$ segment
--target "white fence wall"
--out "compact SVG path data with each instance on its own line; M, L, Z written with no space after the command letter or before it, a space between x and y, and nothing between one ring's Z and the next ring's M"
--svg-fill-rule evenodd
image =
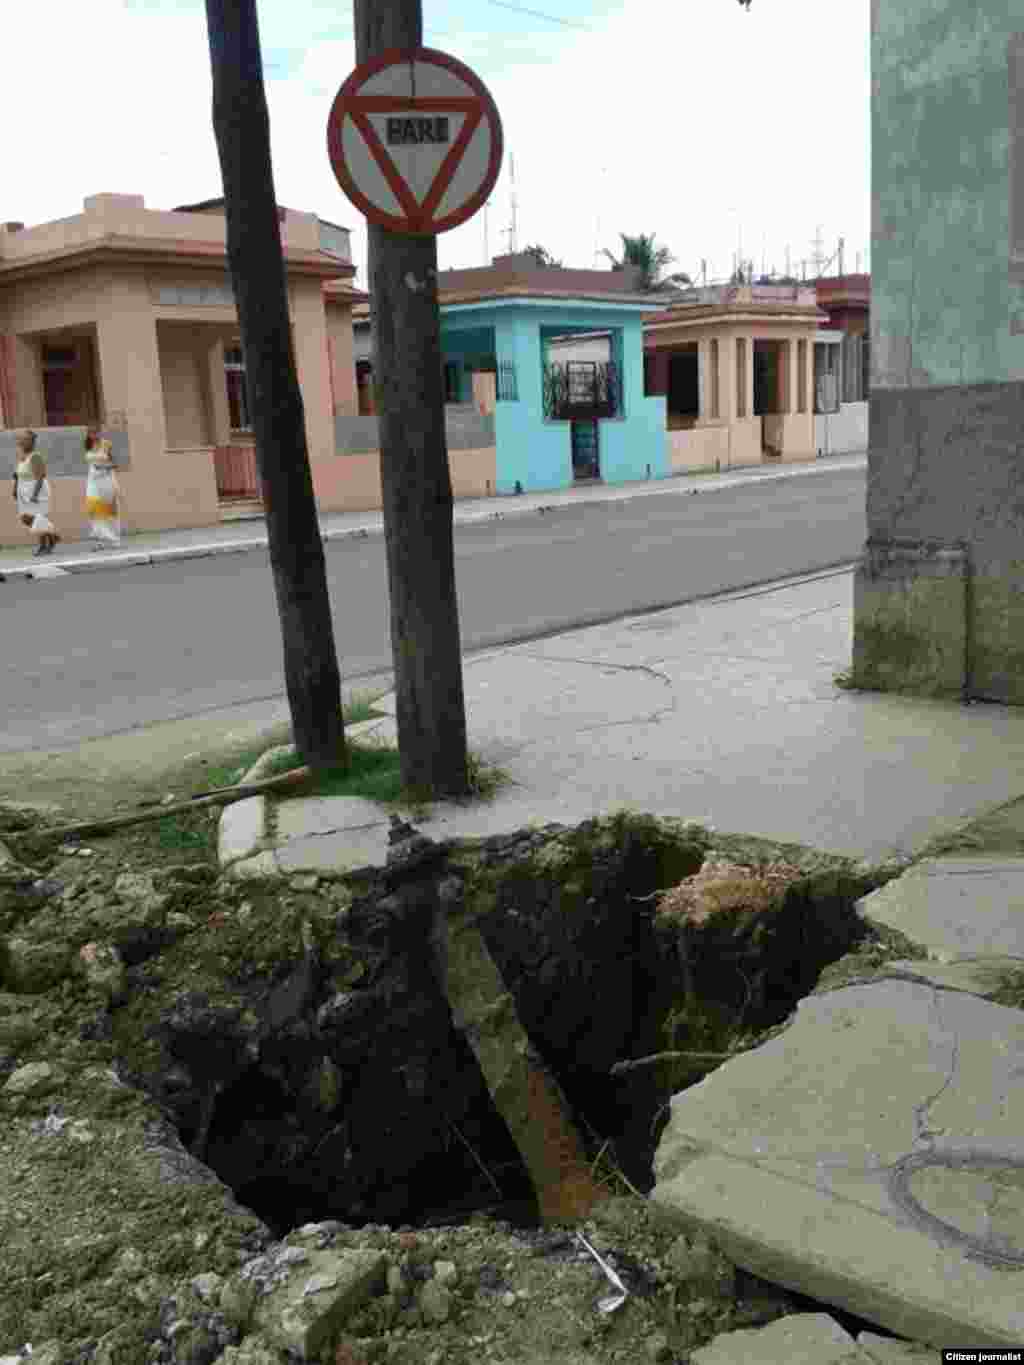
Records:
M851 403L841 403L838 412L815 414L815 446L818 453L822 455L867 451L868 446L868 401Z

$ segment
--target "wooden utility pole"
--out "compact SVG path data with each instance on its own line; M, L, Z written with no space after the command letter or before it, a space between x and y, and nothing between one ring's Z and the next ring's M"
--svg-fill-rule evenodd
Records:
M316 771L344 762L347 758L341 707L341 688L323 554L307 448L303 405L297 378L287 300L284 261L271 166L268 111L265 98L255 0L206 0L213 84L213 122L224 184L228 256L239 317L259 472L265 497L269 552L282 634L285 678L296 746L307 767Z
M404 784L441 796L460 796L468 792L467 747L458 609L455 585L451 487L446 439L437 279L436 237L397 233L368 222L369 277L380 429L381 473L401 777ZM356 59L360 64L390 48L415 49L422 45L422 0L354 0Z

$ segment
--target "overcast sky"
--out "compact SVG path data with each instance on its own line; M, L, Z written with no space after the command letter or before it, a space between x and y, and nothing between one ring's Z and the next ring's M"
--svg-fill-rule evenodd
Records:
M539 242L572 267L607 265L596 249L619 246L619 233L654 233L676 256L676 268L698 277L704 257L709 280L730 273L742 233L743 257L784 270L788 244L794 269L811 257L818 227L828 257L844 236L844 269L869 268L870 102L868 0L754 0L748 12L734 0L531 0L424 0L425 43L465 61L487 84L502 116L507 154L486 218L490 255L509 250L511 156L515 162L519 247ZM211 87L204 4L195 0L52 0L18 6L18 23L5 27L2 105L6 119L0 218L33 224L76 214L85 196L100 192L142 193L149 208L167 208L221 195L222 185L210 117ZM355 65L350 0L258 0L277 199L287 205L351 227L358 283L365 284L364 220L338 188L326 156L326 121L336 90ZM485 263L484 212L438 240L442 269Z

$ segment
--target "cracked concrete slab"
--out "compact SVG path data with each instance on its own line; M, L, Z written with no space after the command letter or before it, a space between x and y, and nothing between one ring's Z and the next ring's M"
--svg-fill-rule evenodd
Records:
M682 1225L708 1236L737 1264L760 1277L841 1307L900 1335L938 1347L955 1342L1001 1347L1024 1339L1024 1012L916 981L883 979L806 998L782 1035L725 1064L700 1083L677 1095L656 1155L654 1200L672 1211Z
M869 1333L861 1333L856 1340L826 1313L790 1314L761 1328L741 1329L722 1334L691 1354L692 1365L905 1365L941 1365L939 1352L915 1343L899 1341Z
M992 956L960 959L953 963L943 963L931 960L894 960L865 973L859 982L865 984L885 978L916 981L944 990L959 991L974 995L982 999L991 999L1001 991L1007 974L1021 971L1022 965L1020 959L1006 956ZM820 982L815 992L826 993L830 990L843 988L854 983L848 979L832 985Z
M381 825L388 827L388 814L380 804L357 796L301 797L279 802L276 808L277 842L281 845L297 838L324 836L351 831L358 831Z
M371 865L383 866L386 861L390 825L388 813L380 804L358 797L302 797L281 802L276 808L276 860L278 868L283 872L336 871Z
M918 1343L883 1337L875 1333L863 1332L857 1336L857 1345L871 1365L942 1365L940 1352Z
M857 902L858 913L869 920L898 930L927 950L937 961L951 963L964 957L1003 956L1013 959L1024 968L1024 858L987 857L945 857L920 861L898 879Z

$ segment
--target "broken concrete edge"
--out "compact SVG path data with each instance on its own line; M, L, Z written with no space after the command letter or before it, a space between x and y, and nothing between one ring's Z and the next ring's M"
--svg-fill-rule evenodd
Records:
M269 804L265 796L257 795L224 807L218 825L218 859L221 869L227 871L243 861L258 862L258 856L265 851L265 846L269 833ZM242 786L263 779L278 756L295 754L295 745L279 745L266 750L241 778L236 785ZM250 875L269 875L281 871L271 856L271 868ZM266 868L268 860L264 859L261 868Z
M690 1365L782 1365L795 1361L813 1361L815 1365L896 1365L904 1361L918 1365L941 1365L941 1351L923 1348L916 1343L896 1341L863 1331L856 1339L826 1313L803 1313L788 1315L762 1327L740 1329L721 1334L692 1354Z
M267 836L267 801L264 795L256 795L236 802L224 808L221 814L218 829L218 861L223 870L243 860L250 858L262 850Z
M874 890L856 903L857 914L873 933L898 936L916 949L911 955L941 967L953 967L972 968L985 995L1000 990L999 973L1005 978L1020 977L1019 991L1024 991L1024 937L1006 912L1018 903L1024 883L1024 857L951 854L938 857L922 856L898 879ZM973 878L973 894L970 900L974 913L970 926L961 921L965 878ZM987 985L978 974L987 967L991 969Z
M886 1082L876 1082L876 1094L858 1101L871 1116L848 1141L866 1154L863 1172L871 1189L879 1179L889 1194L875 1200L860 1183L851 1192L846 1159L830 1157L837 1140L809 1109L793 1123L794 1095L810 1094L805 1072L792 1072L783 1047L753 1063L749 1057L730 1062L730 1076L716 1074L695 1091L677 1095L655 1159L656 1185L651 1198L666 1206L681 1232L707 1237L733 1263L763 1279L846 1310L908 1338L940 1346L958 1341L996 1347L1013 1346L1024 1324L1017 1287L1004 1276L1008 1263L1018 1270L1024 1258L1004 1250L997 1230L983 1243L958 1225L954 1185L949 1217L937 1218L927 1209L903 1198L897 1178L909 1158L891 1159L905 1144L886 1136ZM841 999L801 1001L789 1056L808 1045L835 1057L828 1035L854 1027L867 1034L859 1055L878 1059L878 1072L886 1065L876 1041L887 1034L886 1012L912 1005L907 1038L925 1040L934 1024L929 990L902 983L849 989ZM950 1141L946 1149L915 1154L912 1167L1023 1166L1015 1122L1003 1113L979 1140ZM958 996L957 1019L974 1018L978 1039L993 1037L993 1058L1011 1052L1021 1016ZM902 1030L888 1060L912 1073L915 1064L904 1059ZM790 1076L790 1095L775 1093L775 1116L762 1109L762 1097L784 1088ZM838 1094L856 1064L830 1083ZM818 1098L824 1113L833 1100L827 1085ZM1006 1064L994 1088L1006 1092ZM874 1156L884 1149L892 1155L877 1166ZM958 1025L944 1016L944 1026L956 1035ZM877 992L885 993L871 1009L866 1001ZM819 1147L806 1135L824 1131ZM974 1110L969 1086L961 1101ZM830 1169L837 1171L835 1191L830 1189ZM989 1074L980 1058L977 1071Z

